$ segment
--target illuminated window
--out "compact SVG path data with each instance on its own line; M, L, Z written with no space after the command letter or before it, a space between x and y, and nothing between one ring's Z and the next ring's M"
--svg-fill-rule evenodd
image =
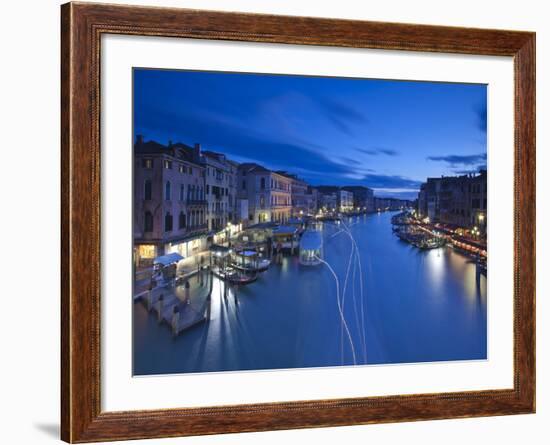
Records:
M156 255L156 250L154 245L140 245L139 248L139 257L143 259L153 259Z

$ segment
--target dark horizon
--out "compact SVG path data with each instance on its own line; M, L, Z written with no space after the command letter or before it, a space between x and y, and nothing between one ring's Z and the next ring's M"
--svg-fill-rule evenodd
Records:
M199 142L203 150L218 152L237 162L254 162L275 171L280 170L295 174L314 187L329 183L339 186L361 185L371 188L378 197L415 199L420 185L427 177L456 176L486 169L487 154L486 145L487 106L485 85L276 75L134 69L134 137L140 133L148 140L154 140L165 145L172 140L191 146Z

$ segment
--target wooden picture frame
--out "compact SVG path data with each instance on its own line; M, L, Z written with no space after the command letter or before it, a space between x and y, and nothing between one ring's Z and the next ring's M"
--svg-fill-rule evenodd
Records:
M524 32L310 18L82 3L68 3L61 7L61 107L62 185L61 304L61 437L69 443L330 426L529 413L535 412L535 33ZM515 75L514 307L514 389L273 403L217 407L120 412L102 412L100 401L100 304L100 182L100 73L101 39L102 34L118 34L330 46L505 56L513 56Z

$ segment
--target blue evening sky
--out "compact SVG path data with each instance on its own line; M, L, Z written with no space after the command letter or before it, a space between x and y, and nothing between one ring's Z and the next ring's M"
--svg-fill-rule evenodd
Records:
M268 168L296 173L312 185L365 185L373 188L376 195L415 198L420 183L430 176L453 175L476 171L486 165L486 136L487 106L485 85L299 76L163 70L134 69L134 133L143 135L146 140L182 142L191 145L199 141L203 149L221 152L239 162L256 162Z

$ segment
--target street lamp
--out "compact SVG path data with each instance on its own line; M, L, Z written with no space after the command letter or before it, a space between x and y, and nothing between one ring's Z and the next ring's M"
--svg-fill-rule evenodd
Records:
M484 227L484 214L480 213L479 212L478 217L479 225L483 227Z
M231 224L232 223L228 221L227 223L226 230L226 237L228 245L229 247L230 232Z

